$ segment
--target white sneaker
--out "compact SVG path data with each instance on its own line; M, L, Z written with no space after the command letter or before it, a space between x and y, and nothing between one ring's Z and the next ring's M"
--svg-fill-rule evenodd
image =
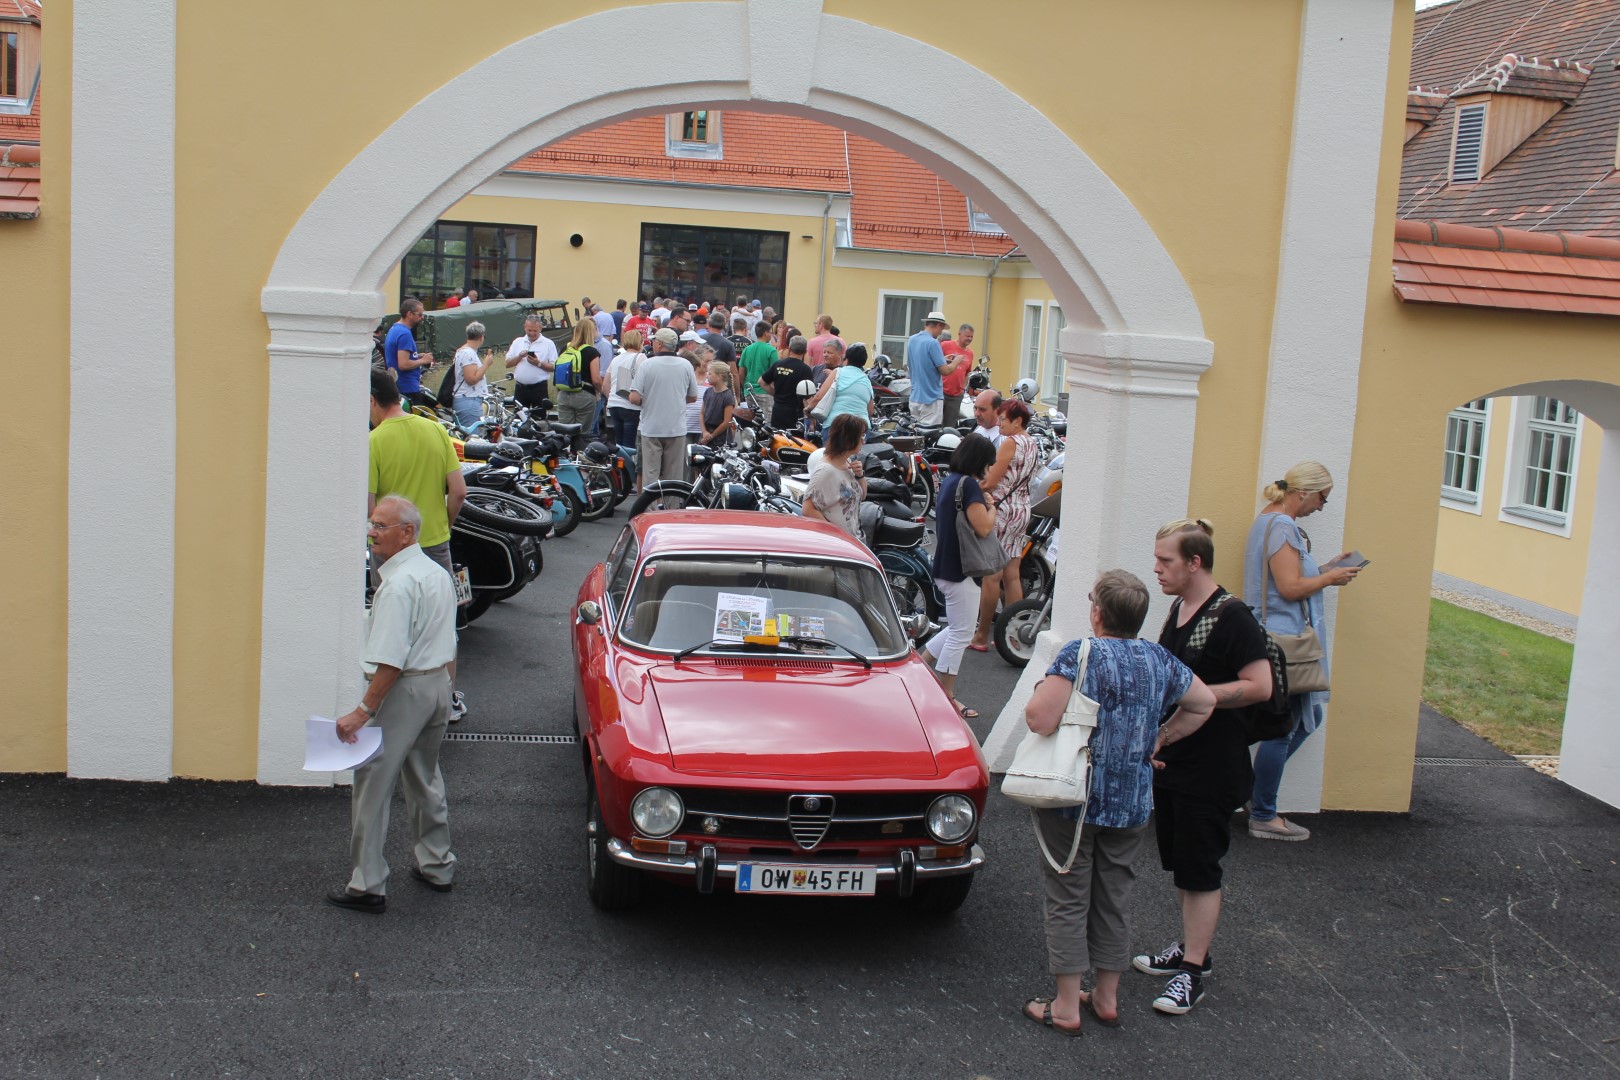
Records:
M467 716L469 711L466 705L463 694L459 691L452 691L452 715L449 720L449 724L455 724L460 722Z

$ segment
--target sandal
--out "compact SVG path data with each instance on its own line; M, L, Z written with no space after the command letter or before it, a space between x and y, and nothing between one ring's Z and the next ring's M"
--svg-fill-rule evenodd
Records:
M977 710L969 707L954 698L951 701L961 717L968 720L979 718L980 714Z
M1113 1017L1104 1017L1096 1009L1093 1003L1091 992L1081 991L1079 997L1082 1008L1091 1014L1096 1021L1104 1027L1117 1028L1121 1026L1121 1020L1117 1012Z
M988 645L983 645L975 643L971 643L966 646L967 649L978 652L985 653L989 652L990 646Z
M1037 997L1026 1002L1021 1010L1022 1015L1030 1021L1051 1029L1065 1036L1078 1038L1083 1036L1083 1025L1077 1024L1072 1028L1055 1022L1052 1016L1051 999ZM1038 1018L1029 1012L1029 1005L1042 1005L1042 1015Z

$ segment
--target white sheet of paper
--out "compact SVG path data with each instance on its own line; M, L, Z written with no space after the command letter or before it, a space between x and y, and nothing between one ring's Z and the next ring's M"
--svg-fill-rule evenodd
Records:
M345 743L338 739L335 720L310 714L306 722L306 759L303 767L306 771L335 772L357 768L368 762L382 752L382 730L368 726L359 730L356 743Z

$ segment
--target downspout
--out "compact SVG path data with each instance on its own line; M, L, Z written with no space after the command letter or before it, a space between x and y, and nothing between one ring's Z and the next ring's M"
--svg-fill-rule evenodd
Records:
M827 237L830 220L830 213L834 200L834 194L828 192L822 216L822 222L820 268L816 309L818 315L826 310L824 297L827 265Z
M992 283L1000 264L1005 260L1018 252L1019 246L1015 244L1013 248L994 259L987 274L982 325L983 340L985 344L980 349L981 356L990 339L991 301Z

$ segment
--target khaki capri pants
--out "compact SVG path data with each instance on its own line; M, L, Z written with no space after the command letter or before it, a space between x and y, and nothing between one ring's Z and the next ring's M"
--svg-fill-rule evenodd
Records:
M1045 891L1045 922L1050 974L1075 975L1090 969L1122 971L1129 967L1130 949L1129 903L1136 876L1133 865L1146 835L1148 825L1125 829L1086 825L1073 866L1067 874L1058 874L1044 857L1041 861ZM1063 818L1057 810L1038 810L1035 821L1050 850L1061 859L1073 842L1076 823Z

